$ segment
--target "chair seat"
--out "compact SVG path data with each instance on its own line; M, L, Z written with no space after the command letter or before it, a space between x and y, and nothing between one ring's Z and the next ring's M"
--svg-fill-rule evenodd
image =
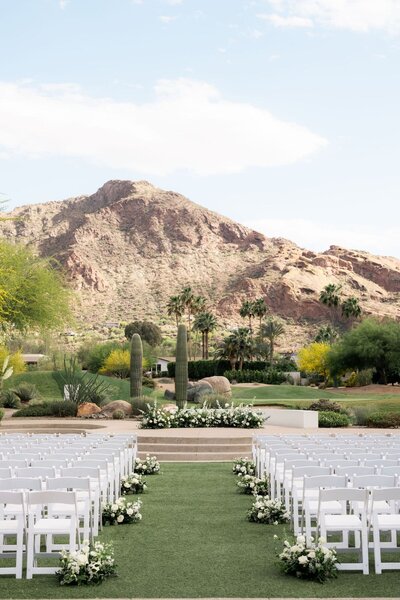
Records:
M376 516L377 522L380 528L384 527L393 528L400 528L400 514L379 514Z
M52 507L52 514L57 514L55 515L64 514L71 514L71 505L63 504L59 503L61 504L57 504L57 507ZM88 496L86 502L84 501L78 501L77 504L77 509L79 513L83 513L87 511L88 501Z
M69 533L71 530L71 519L67 519L59 518L55 519L51 518L46 518L44 519L40 519L34 524L33 529L35 534L41 533L45 534L50 533L56 534L65 533Z
M337 501L329 501L321 504L321 509L323 513L324 511L331 512L335 512L340 513L343 511L343 507L341 503ZM318 507L319 503L318 500L307 500L307 506L310 511L315 513L318 511Z
M18 521L19 520L1 520L0 523L0 532L1 534L8 533L17 533L19 529L20 525Z
M362 523L360 519L357 515L346 515L342 514L338 515L330 515L325 515L324 519L325 525L327 530L342 529L358 529L362 528Z

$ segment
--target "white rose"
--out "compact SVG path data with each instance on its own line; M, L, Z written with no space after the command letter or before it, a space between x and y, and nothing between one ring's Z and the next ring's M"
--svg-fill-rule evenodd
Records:
M307 541L306 540L305 536L301 535L300 535L298 536L297 536L296 540L297 544L303 544Z
M115 512L118 510L118 505L116 504L112 504L111 509L114 513Z
M303 565L308 563L308 559L307 556L300 556L298 559L299 564L302 564Z
M314 559L316 555L314 551L312 551L308 553L308 557L311 559Z
M120 523L122 523L124 521L124 517L123 515L119 515L117 518L117 522Z
M130 507L127 511L127 514L130 516L132 516L134 513L133 509L131 508Z

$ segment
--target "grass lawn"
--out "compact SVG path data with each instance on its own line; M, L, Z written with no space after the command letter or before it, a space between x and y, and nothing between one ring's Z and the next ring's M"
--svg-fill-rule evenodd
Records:
M399 597L400 573L396 572L365 576L360 573L340 573L337 580L323 585L298 580L281 574L275 563L276 543L273 534L284 535L284 527L253 524L246 521L245 514L251 502L250 498L237 492L229 463L209 464L186 464L162 464L162 474L148 477L149 491L143 497L143 521L136 525L106 527L100 537L105 540L113 540L118 564L119 577L108 581L98 587L60 588L53 576L38 576L31 581L23 580L19 581L7 576L0 577L0 598L125 598L146 597L150 598L271 597Z

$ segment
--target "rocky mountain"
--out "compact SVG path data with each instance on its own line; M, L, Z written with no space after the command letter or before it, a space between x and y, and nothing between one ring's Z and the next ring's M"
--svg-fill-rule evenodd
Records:
M319 292L328 283L342 283L344 296L357 295L365 313L400 318L400 260L333 246L323 253L310 252L282 238L269 238L202 207L174 192L161 190L145 181L109 181L93 195L17 208L12 214L17 220L0 223L0 235L33 246L40 255L55 257L65 269L81 301L76 313L83 324L145 317L155 321L166 320L165 305L169 297L188 284L207 298L225 324L239 324L238 309L243 299L264 296L271 312L287 320L287 349L294 348L304 340L304 335L317 327L317 323L327 318L328 312L318 301Z

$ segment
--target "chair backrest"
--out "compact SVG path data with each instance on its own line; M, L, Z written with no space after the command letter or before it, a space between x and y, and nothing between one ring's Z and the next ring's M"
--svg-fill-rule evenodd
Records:
M4 505L8 504L15 505L20 505L24 511L24 496L23 492L19 491L6 491L0 490L0 505L4 506Z
M313 476L321 476L330 475L331 472L330 467L312 466L301 466L299 467L294 467L292 471L292 476L293 480L300 478L304 478L304 476L312 477Z
M384 487L389 488L395 486L396 480L395 476L391 475L356 475L351 478L352 486L354 488L373 488Z
M382 459L382 458L377 460L373 459L366 459L362 461L363 465L366 466L374 466L378 467L389 466L395 466L399 464L397 460L387 459Z
M392 487L388 488L384 488L374 489L372 492L372 502L377 501L386 501L390 502L393 501L397 502L400 501L400 487Z
M347 479L345 476L333 475L320 475L311 477L305 476L304 479L304 490L310 489L329 488L345 488L347 484Z
M74 506L76 506L76 493L73 491L67 491L51 490L49 491L34 491L28 492L27 496L28 508L28 513L30 512L29 507L38 505L47 506L51 504L64 504Z
M5 478L10 478L12 475L12 471L11 467L0 467L0 479Z
M47 478L46 483L47 490L82 490L90 492L90 477L81 477L63 476L56 478Z
M322 462L326 465L329 465L334 471L338 467L340 467L345 466L349 468L351 467L355 467L359 466L359 461L355 459L338 459L340 460L332 459L326 459Z
M6 479L0 480L0 490L41 490L41 479L37 478L17 477Z
M319 499L321 504L326 502L337 501L360 502L364 502L366 507L368 500L368 490L365 489L342 487L328 489L326 488L320 488Z
M379 471L381 475L394 475L399 476L400 474L400 465L398 466L384 466L380 467Z
M27 461L25 460L21 460L8 458L4 460L0 461L0 468L4 468L11 467L11 468L18 467L26 467L27 465Z
M69 460L56 457L51 459L52 458L41 460L35 460L37 459L32 460L31 465L37 467L64 467L68 466Z
M61 469L60 472L61 477L88 477L91 479L99 479L100 475L99 468L97 467L80 467L75 466L71 467L66 467Z
M353 466L340 466L335 466L334 470L335 474L340 475L345 475L349 476L358 475L371 475L375 474L375 467Z
M14 471L16 477L39 477L43 479L43 480L47 477L56 477L56 471L54 467L35 467L33 466L31 467L15 468Z

